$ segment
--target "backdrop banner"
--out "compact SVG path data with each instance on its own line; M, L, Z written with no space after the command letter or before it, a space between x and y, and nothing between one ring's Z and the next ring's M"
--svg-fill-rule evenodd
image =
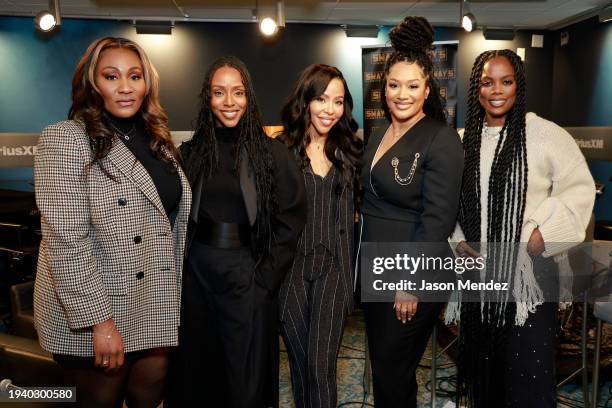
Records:
M389 45L362 46L362 68L364 120L364 136L366 143L371 133L381 126L387 126L381 102L381 82L385 63L393 50ZM447 120L449 125L456 128L457 84L457 71L458 41L435 42L432 56L434 63L434 75L440 86L440 94L446 101Z
M0 168L32 167L33 166L39 134L37 133L0 133Z

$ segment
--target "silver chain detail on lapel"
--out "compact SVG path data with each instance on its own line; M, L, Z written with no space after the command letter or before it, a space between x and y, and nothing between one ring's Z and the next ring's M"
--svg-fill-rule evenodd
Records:
M399 163L399 157L393 157L391 161L391 165L394 169L394 177L396 182L401 185L405 186L411 183L417 168L418 160L420 157L420 153L415 153L413 162L409 173L407 177L405 178L400 177L398 169Z

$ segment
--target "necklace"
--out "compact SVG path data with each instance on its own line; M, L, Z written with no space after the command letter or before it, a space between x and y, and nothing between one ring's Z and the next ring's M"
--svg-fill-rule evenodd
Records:
M129 141L132 135L135 133L136 129L135 124L132 124L132 126L128 132L123 132L116 126L110 121L109 122L110 126L112 127L116 135L117 135L123 138L124 140Z
M319 151L322 150L326 143L326 137L322 137L315 139L311 137L309 145L311 145ZM322 143L321 141L322 139Z
M485 120L483 123L483 134L486 136L491 137L498 138L502 135L503 126L499 126L489 127L486 122Z

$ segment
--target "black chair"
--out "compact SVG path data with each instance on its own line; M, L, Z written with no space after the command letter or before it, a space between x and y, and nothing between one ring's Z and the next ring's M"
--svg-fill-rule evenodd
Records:
M37 340L37 334L34 326L33 309L33 296L34 282L30 281L12 286L10 290L11 304L12 330L12 334L18 336Z

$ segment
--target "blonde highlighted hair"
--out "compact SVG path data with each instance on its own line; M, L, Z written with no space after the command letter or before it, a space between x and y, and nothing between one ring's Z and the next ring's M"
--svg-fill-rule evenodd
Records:
M107 127L102 119L104 108L104 100L95 82L95 73L101 54L108 49L124 49L132 51L138 56L141 62L145 84L145 96L140 110L147 130L151 137L151 149L158 158L167 161L171 160L167 153L179 160L179 153L172 143L169 129L167 116L159 101L159 75L143 49L136 43L128 39L116 37L105 37L96 40L90 44L77 65L72 80L72 103L68 117L83 123L90 139L90 143L94 154L93 163L98 162L106 156L112 147L115 134Z

